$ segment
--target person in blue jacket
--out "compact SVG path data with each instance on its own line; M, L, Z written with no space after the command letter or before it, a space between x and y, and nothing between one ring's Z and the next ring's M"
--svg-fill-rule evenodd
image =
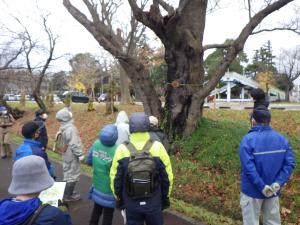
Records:
M13 158L14 162L26 156L32 155L36 155L41 157L44 159L49 172L52 177L55 178L55 171L53 165L49 162L48 157L46 151L42 150L40 146L40 142L36 140L38 140L40 133L40 128L44 125L37 122L32 121L24 124L21 131L24 138L24 140L23 144L18 147Z
M243 221L243 225L259 225L259 218L261 213L263 217L263 224L281 225L281 222L279 204L279 194L284 185L289 179L295 166L295 162L292 150L287 139L275 131L270 127L271 115L266 107L260 107L253 110L252 119L252 127L248 134L244 136L240 144L241 178L241 196L240 203L242 211Z
M45 112L41 109L37 110L35 113L35 117L34 121L38 122L42 125L41 126L39 134L39 138L36 140L40 142L40 148L41 146L42 150L46 150L47 149L48 141L47 129L46 128L45 123L48 117L47 113Z
M112 192L110 185L110 171L112 163L113 158L117 147L116 143L118 139L118 131L117 126L111 124L103 127L100 132L99 139L95 141L89 151L86 163L93 166L93 185L90 191L89 198L95 202L94 206L90 220L90 225L98 225L99 219L103 211L102 225L112 225L112 221L114 212L115 204L115 199Z
M16 197L5 199L0 202L0 225L19 225L23 224L40 225L71 225L71 219L69 215L63 212L58 208L48 205L43 205L38 197L41 192L49 188L53 185L54 181L49 174L44 160L40 156L30 155L32 156L27 156L20 159L14 163L12 173L12 180L8 190L9 193Z

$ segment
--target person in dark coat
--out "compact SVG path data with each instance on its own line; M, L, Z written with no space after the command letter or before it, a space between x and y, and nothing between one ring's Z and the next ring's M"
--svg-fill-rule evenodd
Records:
M41 109L40 109L35 112L35 114L36 116L34 120L35 121L42 123L43 125L40 130L40 134L38 139L36 140L40 142L40 147L43 149L41 150L45 150L47 149L48 141L47 128L46 130L45 121L47 120L48 116L46 112L45 112Z
M255 88L250 91L250 95L253 99L254 103L254 105L253 109L255 109L262 106L268 108L269 104L269 102L266 96L266 93L260 88Z
M125 209L127 225L144 225L144 221L148 225L163 225L163 215L162 211L170 206L170 202L169 197L171 193L173 182L173 175L172 168L169 156L161 142L151 139L149 132L150 126L149 117L144 113L133 113L130 118L129 122L130 132L130 142L125 142L117 147L112 163L112 166L110 171L111 189L116 199L116 208ZM141 153L145 158L145 155L149 155L155 163L153 170L155 170L151 177L144 176L149 168L147 165L152 163L145 163L143 172L131 173L131 169L141 166L143 164L137 164L133 165L134 161L137 162Z
M40 146L40 142L36 141L39 139L40 131L42 124L32 121L23 125L22 130L22 134L24 138L24 142L17 149L13 158L14 162L20 159L21 158L31 155L36 155L41 157L44 159L50 175L55 179L56 178L55 171L54 167L53 166L48 159L48 155L47 155L46 151L43 151Z
M8 190L8 192L17 197L5 199L0 202L0 225L13 225L28 224L31 220L32 225L71 225L72 223L69 215L63 212L58 208L48 205L42 205L42 203L38 197L41 192L51 187L54 183L54 181L49 174L44 160L40 156L31 155L20 159L14 163L12 173L12 180ZM34 222L32 221L34 214L35 216Z
M168 154L170 154L170 144L167 136L163 131L162 129L158 127L158 119L154 116L149 116L150 125L150 129L149 133L151 138L162 143L166 150L167 150Z

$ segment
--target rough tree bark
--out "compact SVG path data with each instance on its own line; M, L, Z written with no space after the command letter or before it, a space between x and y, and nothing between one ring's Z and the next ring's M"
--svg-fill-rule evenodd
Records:
M127 75L122 66L121 65L119 69L120 71L120 81L121 97L121 103L124 104L130 104L131 102L130 90L129 83L129 77L128 79Z
M180 1L176 10L169 5L164 1L154 0L149 12L142 11L135 0L128 0L136 18L138 20L155 32L165 46L165 58L168 68L167 80L170 85L167 87L166 96L167 118L169 129L177 134L182 134L187 135L193 132L196 128L198 121L202 114L202 108L204 100L215 87L228 68L231 63L243 48L246 41L249 36L261 21L268 15L286 5L293 0L279 0L267 6L251 18L248 24L244 27L239 35L231 45L221 45L215 44L203 46L203 36L204 32L207 7L207 1L185 0ZM203 60L204 50L219 47L227 48L227 53L221 61L216 72L208 82L204 85L204 73ZM160 7L164 8L168 12L168 16L161 16Z
M131 81L136 87L136 89L142 93L141 99L144 104L144 109L147 114L157 116L160 120L162 117L162 112L161 103L152 83L150 79L149 72L145 67L136 57L137 56L132 56L125 51L123 51L123 46L120 42L118 36L111 28L112 27L106 25L105 21L101 20L97 11L97 7L88 0L83 0L88 9L90 14L91 14L92 20L89 20L86 15L85 15L74 6L73 6L69 0L64 0L63 3L71 15L88 30L102 47L113 55L118 61L131 80Z
M168 68L167 76L168 86L166 92L166 120L169 131L177 135L187 135L193 132L196 128L198 121L202 114L202 107L204 100L215 87L228 68L230 64L238 54L242 50L247 39L266 16L283 7L294 0L280 0L268 5L259 12L254 15L231 45L226 45L215 44L203 46L203 38L205 25L207 6L207 0L180 0L177 10L162 0L154 0L149 11L145 11L138 5L136 0L128 0L134 15L136 19L155 32L155 33L165 46L165 58ZM116 42L115 34L100 22L95 6L89 0L83 0L87 7L92 17L92 22L81 12L71 4L69 0L64 0L63 3L73 17L78 21L94 36L98 43L118 59L120 64L129 76L133 83L142 94L142 100L146 113L155 115L162 119L163 117L161 103L149 77L149 72L136 57L126 54L119 50L121 45ZM222 47L227 49L227 53L221 61L216 72L208 82L204 85L204 74L203 59L204 51L215 47ZM167 16L162 16L161 11L161 7L167 12Z

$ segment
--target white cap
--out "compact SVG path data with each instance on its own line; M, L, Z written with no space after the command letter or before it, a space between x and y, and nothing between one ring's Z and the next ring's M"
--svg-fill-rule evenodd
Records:
M149 116L150 125L153 126L158 126L158 119L154 116Z

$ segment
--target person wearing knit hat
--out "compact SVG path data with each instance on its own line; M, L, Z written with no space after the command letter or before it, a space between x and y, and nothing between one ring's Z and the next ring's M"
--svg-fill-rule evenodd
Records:
M279 201L280 190L284 187L285 183L289 180L295 166L295 162L292 150L287 139L282 135L273 130L269 124L271 121L271 115L268 109L263 106L254 109L251 119L252 127L248 134L244 136L240 144L241 178L241 194L240 203L242 211L243 221L243 225L248 225L259 224L259 218L261 213L263 217L263 224L269 224L280 225L281 223Z
M4 159L11 156L12 152L10 144L9 135L12 127L15 121L15 120L11 114L10 114L5 106L0 106L0 154L2 159Z
M83 149L83 145L78 131L73 122L73 117L72 113L69 108L64 107L63 109L59 110L56 114L56 118L60 123L60 127L58 133L60 133L64 143L66 147L65 148L64 152L62 152L63 162L63 179L66 183L66 187L64 195L64 202L76 201L80 199L80 194L74 191L76 184L79 180L80 174L80 162L84 160Z
M40 130L40 134L38 139L36 140L40 142L40 147L44 150L46 150L47 149L48 141L47 129L46 128L45 121L47 120L48 116L46 112L44 110L40 109L35 112L35 116L36 116L34 120L35 121L39 122L43 124L43 126Z
M40 130L42 129L44 125L42 122L36 121L31 121L26 123L25 123L22 128L21 132L24 138L23 144L20 145L17 149L13 158L15 162L16 161L24 157L31 155L36 155L41 157L44 159L50 175L55 179L56 178L55 171L53 166L48 159L47 151L43 151L38 140L40 134Z
M118 130L116 125L110 124L103 127L100 132L98 140L95 141L89 150L86 162L89 166L90 164L93 168L93 184L90 190L89 198L94 201L94 207L91 216L89 225L97 225L103 211L102 224L111 225L115 206L115 201L110 185L110 179L109 175L113 158L117 147L116 141L118 140Z
M158 121L157 117L153 116L149 116L150 126L150 132L149 130L150 137L154 140L161 142L164 146L168 153L170 153L170 146L169 141L167 136L163 131L158 125Z
M43 224L54 225L72 225L71 220L69 215L61 211L57 208L49 205L42 205L42 204L38 197L41 192L49 188L53 185L54 181L49 174L44 159L38 156L33 155L27 156L20 159L14 163L12 173L12 180L7 192L17 197L6 199L0 201L0 225L32 224L33 225Z

